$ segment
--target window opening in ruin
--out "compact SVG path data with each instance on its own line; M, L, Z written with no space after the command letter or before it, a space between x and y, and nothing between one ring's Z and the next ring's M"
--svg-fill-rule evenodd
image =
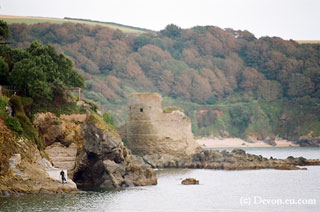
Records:
M140 112L143 112L143 108L140 108Z

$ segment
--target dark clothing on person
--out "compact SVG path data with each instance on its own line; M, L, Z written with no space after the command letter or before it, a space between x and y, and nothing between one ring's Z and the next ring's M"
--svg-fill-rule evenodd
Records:
M61 177L62 183L63 185L66 180L65 175L65 174L63 170L62 169L60 173Z

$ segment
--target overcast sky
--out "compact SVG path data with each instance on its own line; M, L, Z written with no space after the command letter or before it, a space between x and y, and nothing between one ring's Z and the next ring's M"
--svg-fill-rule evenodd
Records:
M250 31L258 37L265 36L278 36L285 39L306 40L320 40L320 0L0 0L0 14L7 15L30 16L51 17L62 18L66 17L90 19L95 20L112 22L155 30L159 30L164 29L166 25L173 23L183 28L189 28L198 25L202 26L207 25L212 25L224 28L230 28Z

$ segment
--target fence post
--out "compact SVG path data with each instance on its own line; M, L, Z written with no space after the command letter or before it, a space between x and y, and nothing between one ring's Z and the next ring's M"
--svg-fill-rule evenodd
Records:
M81 99L81 88L78 88L78 93L79 97L78 101L82 100Z

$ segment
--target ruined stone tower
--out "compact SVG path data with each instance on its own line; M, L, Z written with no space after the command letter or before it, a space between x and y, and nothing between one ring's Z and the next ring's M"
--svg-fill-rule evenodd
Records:
M128 122L126 128L126 137L128 142L128 146L134 154L142 155L157 154L167 154L179 158L195 153L198 147L198 146L194 140L191 130L191 123L188 117L186 117L182 111L173 111L169 113L162 112L161 103L162 99L160 94L152 93L141 93L139 94L131 94L128 101L129 112L128 113Z

